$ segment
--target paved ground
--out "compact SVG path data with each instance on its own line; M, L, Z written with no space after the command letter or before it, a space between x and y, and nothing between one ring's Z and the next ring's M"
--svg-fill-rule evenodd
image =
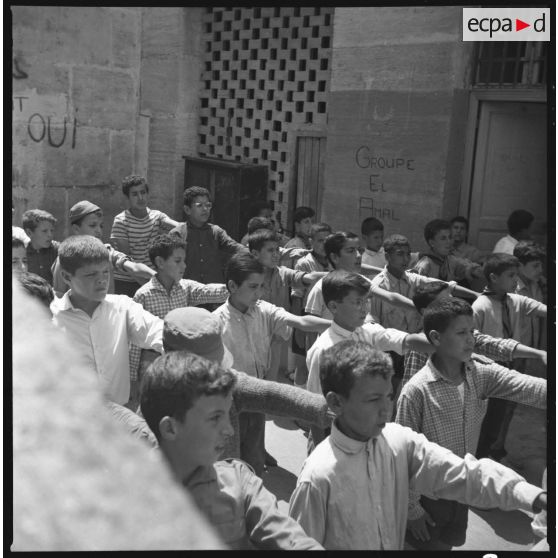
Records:
M530 527L530 517L522 512L504 512L499 510L483 511L470 510L467 538L463 545L454 549L459 550L512 550L521 551L530 550L539 540L533 534ZM306 439L302 432L289 419L270 417L266 424L266 448L278 460L279 466L268 470L264 477L265 486L276 495L281 509L287 512L289 497L296 484L296 479L306 455ZM545 428L546 416L544 412L518 405L511 424L506 447L508 451L505 464L514 467L530 481L539 485L546 461L546 435Z

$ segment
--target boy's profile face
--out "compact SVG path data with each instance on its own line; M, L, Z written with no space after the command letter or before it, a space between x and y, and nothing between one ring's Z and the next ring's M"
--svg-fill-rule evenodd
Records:
M271 219L273 218L273 213L272 209L268 208L261 208L257 216Z
M226 438L231 436L233 432L229 417L230 408L232 403L232 392L227 395L201 395L187 411L182 421L172 418L174 429L171 438L164 436L176 457L182 462L190 467L209 466L219 459L225 448Z
M269 269L273 269L279 265L280 259L279 244L275 241L266 241L263 246L260 250L252 250L251 252L258 260L263 266Z
M295 222L296 232L301 235L306 237L309 236L311 227L313 223L313 221L311 217L306 217L308 218L304 218L299 222Z
M64 280L70 287L73 294L86 300L100 302L104 300L108 290L110 274L110 264L108 260L98 262L88 263L77 269L73 276L62 268L62 276Z
M35 249L45 248L49 248L51 246L54 235L54 226L51 222L47 221L40 221L37 225L34 231L28 230L24 231L28 234L32 245Z
M234 281L230 280L228 285L231 295L231 301L236 308L243 312L256 303L261 297L264 284L264 275L259 273L252 273L238 286Z
M190 206L184 205L184 210L190 221L195 225L201 226L209 220L210 213L212 208L212 204L207 196L196 196Z
M335 413L341 431L349 437L363 442L380 435L385 425L390 419L392 413L393 399L393 393L391 375L386 379L379 375L362 374L356 377L355 382L347 398L338 394L338 405L332 409Z
M128 195L130 210L134 210L140 212L145 212L147 206L148 200L148 189L147 185L142 183L134 186L130 187Z
M325 258L325 251L324 246L325 240L330 233L326 231L322 231L315 234L312 238L312 250L317 254Z
M509 293L514 292L517 286L518 278L518 267L510 267L498 275L491 273L490 278L489 285L494 291L502 293Z
M397 246L384 254L387 262L388 268L396 271L401 273L407 269L409 265L410 259L410 250L409 246Z
M471 357L475 345L473 316L459 315L453 319L445 331L441 332L435 331L430 332L431 339L435 348L435 352L441 356L462 362L468 361Z
M520 274L525 278L531 281L538 281L541 277L543 273L543 263L539 260L533 260L521 265L520 268Z
M12 272L17 275L21 275L22 273L27 271L27 260L26 251L25 247L18 246L20 247L12 247Z
M350 331L354 331L358 327L362 326L366 317L368 308L366 293L360 293L356 290L352 290L340 301L330 301L327 308L332 312L335 322L342 327Z
M465 223L456 221L452 224L451 231L451 238L456 244L460 244L465 242L467 231Z
M378 251L382 246L384 238L384 232L380 230L375 230L377 231L373 231L367 235L364 235L364 239L366 244L366 248L373 251Z
M100 239L102 238L103 222L103 217L100 212L96 212L85 216L82 220L80 224L72 224L71 226L73 234L80 235L90 235Z
M431 249L434 254L443 257L448 256L451 248L451 238L450 229L444 229L437 232L433 238L428 243Z
M361 255L359 249L359 241L357 237L346 241L344 245L340 250L339 254L331 253L331 259L335 264L335 268L338 269L354 272L359 270L361 262Z
M156 267L158 272L173 280L175 282L179 282L183 277L186 266L185 260L186 254L185 250L179 247L174 249L171 255L166 259L159 256L156 259Z

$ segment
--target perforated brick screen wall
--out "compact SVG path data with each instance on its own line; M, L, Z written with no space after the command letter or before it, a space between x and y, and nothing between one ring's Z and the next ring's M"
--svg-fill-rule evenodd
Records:
M327 124L327 100L331 67L331 49L334 7L299 7L263 8L207 8L203 20L203 50L202 86L200 103L199 153L228 160L267 165L269 169L269 186L268 199L273 201L275 210L287 215L289 183L295 150L296 131Z

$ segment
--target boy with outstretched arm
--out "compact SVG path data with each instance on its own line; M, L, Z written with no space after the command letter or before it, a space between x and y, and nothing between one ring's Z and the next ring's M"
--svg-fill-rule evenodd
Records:
M499 507L505 510L521 509L536 512L547 507L547 492L530 484L512 470L487 459L477 460L471 456L460 458L449 450L427 440L425 436L400 425L388 422L392 409L392 368L390 358L367 343L354 340L344 340L325 351L320 368L320 381L326 400L336 416L330 436L323 441L305 461L290 501L289 514L300 523L306 533L329 550L403 550L407 519L409 490L413 489L432 498L443 498L481 507Z
M227 289L224 283L213 283L205 284L192 280L183 278L185 268L186 246L185 242L177 235L165 234L154 238L148 245L148 254L151 262L156 271L156 275L136 291L133 300L141 305L146 310L157 317L162 318L173 309L182 307L221 303L225 301L228 295ZM142 350L137 345L132 345L130 349L130 363L132 379L135 380L142 370L158 355L154 351Z
M306 534L296 522L279 511L275 497L264 487L262 482L245 463L236 459L218 460L232 431L229 417L236 377L232 372L222 369L218 364L184 351L174 351L158 357L148 369L141 382L141 410L178 482L183 486L229 548L241 550L259 549L264 550L283 549L306 550L323 548Z
M474 355L474 337L473 314L471 306L463 300L451 297L434 301L424 310L424 330L435 351L425 366L406 383L398 399L396 422L425 435L427 439L449 449L461 457L476 452L482 422L486 412L489 396L546 409L547 390L546 380L535 378L501 366L487 358ZM444 500L433 500L424 496L412 492L410 496L409 513L410 543L414 546L422 546L426 540L429 548L439 540L454 546L464 544L467 525L467 507L456 502Z
M226 283L230 294L228 300L214 312L223 323L223 342L234 358L233 367L260 378L266 378L271 365L270 360L270 346L273 335L288 340L294 326L304 331L323 331L330 325L331 321L311 316L295 316L282 308L261 300L264 284L264 266L250 253L239 253L231 258L226 269ZM260 413L245 413L240 420L242 442L241 457L253 466L257 475L263 474L265 456L264 442L265 428L265 416Z
M143 348L162 352L163 321L145 310L126 295L107 295L109 275L109 252L100 239L87 235L67 237L60 245L58 253L63 278L71 288L60 298L56 298L51 304L54 325L65 331L69 341L81 353L84 364L98 377L107 398L113 402L136 409L138 401L137 383L130 380L129 354L128 349L129 341Z

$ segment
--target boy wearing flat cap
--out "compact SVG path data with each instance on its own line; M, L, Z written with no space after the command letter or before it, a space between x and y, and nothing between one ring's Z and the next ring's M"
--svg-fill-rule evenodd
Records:
M71 235L90 235L102 240L103 214L100 207L87 200L82 200L72 206L69 213ZM113 248L110 244L106 243L105 247L109 250L110 265L110 276L108 294L114 294L114 270L120 270L143 282L155 274L154 270L139 262L135 262L127 255ZM52 266L53 286L56 296L61 297L69 288L62 278L58 257Z

